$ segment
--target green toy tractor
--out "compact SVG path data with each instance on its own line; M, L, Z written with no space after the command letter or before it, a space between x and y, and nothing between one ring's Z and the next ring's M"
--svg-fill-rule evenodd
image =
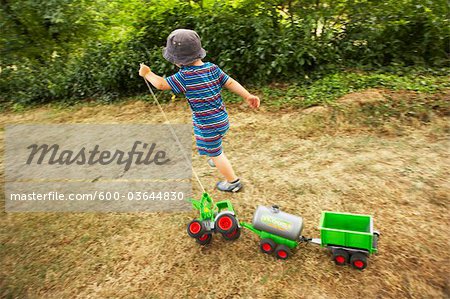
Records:
M200 200L189 199L192 204L193 208L199 211L200 217L191 221L187 227L187 232L189 236L195 239L201 245L206 245L210 243L212 239L212 233L221 233L224 239L230 241L238 239L240 236L240 225L230 201L228 200L220 201L215 204L207 192L203 194Z

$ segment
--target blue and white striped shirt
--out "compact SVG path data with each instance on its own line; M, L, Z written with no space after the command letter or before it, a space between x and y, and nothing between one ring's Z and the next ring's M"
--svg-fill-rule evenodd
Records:
M204 132L220 131L222 129L228 128L228 115L220 93L229 76L216 65L207 61L202 66L182 66L180 70L173 75L165 78L174 93L184 93L192 110L193 116L193 123L196 128Z

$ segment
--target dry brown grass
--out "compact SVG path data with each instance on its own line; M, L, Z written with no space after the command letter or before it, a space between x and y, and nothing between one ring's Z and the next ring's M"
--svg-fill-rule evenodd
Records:
M382 124L362 121L364 115L357 112L335 113L333 109L320 109L319 113L290 110L252 112L238 105L229 108L232 126L225 142L225 150L245 184L243 193L228 195L211 190L219 177L215 170L208 167L204 159L194 154L193 163L215 200L231 198L241 220L250 221L257 204L278 204L286 211L303 216L305 221L304 236L319 237L317 226L321 210L330 210L373 214L376 228L382 232L379 255L371 256L368 267L363 273L347 267L336 267L325 250L313 245L301 245L289 261L280 261L259 253L257 237L246 230L237 242L227 243L217 235L210 246L202 248L186 235L184 226L195 216L195 212L172 214L101 214L1 213L1 288L3 297L78 298L385 298L444 298L449 296L448 266L449 262L449 160L448 119L431 111L432 118L426 123L416 119L391 118ZM5 113L0 116L0 123L154 123L163 121L155 106L138 101L111 106L79 107L68 110L56 110L43 107L22 113ZM181 123L189 123L190 115L186 105L178 103L164 106L169 118ZM194 194L201 194L194 184ZM448 102L448 93L441 96Z

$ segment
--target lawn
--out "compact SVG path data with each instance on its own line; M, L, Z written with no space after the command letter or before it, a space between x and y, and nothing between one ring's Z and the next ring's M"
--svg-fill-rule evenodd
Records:
M204 158L194 154L193 163L204 184L216 200L231 199L241 220L250 221L257 205L278 204L283 211L303 216L305 224L303 235L319 238L318 224L321 211L326 210L370 214L374 216L375 226L381 233L378 254L370 258L368 268L362 272L334 265L328 252L313 245L301 245L288 261L280 261L259 252L257 236L246 230L236 242L226 242L219 236L215 236L211 245L202 248L186 235L186 224L196 216L195 211L184 213L138 213L130 214L108 213L5 213L3 207L0 218L1 244L0 297L10 298L266 298L444 298L449 296L448 273L449 182L449 89L429 94L372 89L346 95L330 105L302 109L265 107L264 99L260 111L250 111L243 103L228 104L231 128L225 139L224 149L245 184L244 191L236 194L222 194L212 188L219 177L216 170L209 167ZM143 98L112 105L79 105L67 108L45 106L17 112L5 111L0 114L0 124L23 123L160 123L164 121L156 107ZM190 112L186 103L178 101L163 105L168 117L176 123L190 123ZM193 180L194 194L200 196L200 189ZM5 137L2 129L0 139Z

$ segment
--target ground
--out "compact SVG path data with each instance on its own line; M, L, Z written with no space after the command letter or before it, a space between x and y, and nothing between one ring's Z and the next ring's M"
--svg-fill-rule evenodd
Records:
M1 212L1 297L87 298L358 298L447 298L450 294L448 276L449 253L448 244L449 165L448 112L441 104L449 102L449 92L432 95L372 90L348 95L330 107L313 107L305 110L293 109L268 109L263 106L259 111L251 111L244 105L228 105L232 126L225 140L225 150L245 185L243 192L236 194L223 194L212 189L219 177L216 170L208 167L205 159L194 154L193 162L203 182L215 200L231 199L241 220L250 221L257 205L278 204L284 211L302 216L306 224L302 235L319 238L318 224L321 211L326 210L373 214L376 229L380 231L379 254L370 257L368 268L362 272L346 267L335 266L326 250L313 245L301 245L287 262L259 253L257 236L245 230L236 242L226 242L217 235L209 247L201 247L186 235L186 224L196 216L195 211L184 213L129 214L9 213ZM109 106L79 106L61 109L44 107L18 113L6 112L0 115L0 124L19 123L155 123L164 121L156 107L147 102L136 100ZM168 118L178 123L188 123L190 118L188 107L182 101L164 105ZM200 196L200 191L193 180L194 194ZM389 107L391 115L384 112L383 107ZM413 108L419 102L423 104L420 109Z

